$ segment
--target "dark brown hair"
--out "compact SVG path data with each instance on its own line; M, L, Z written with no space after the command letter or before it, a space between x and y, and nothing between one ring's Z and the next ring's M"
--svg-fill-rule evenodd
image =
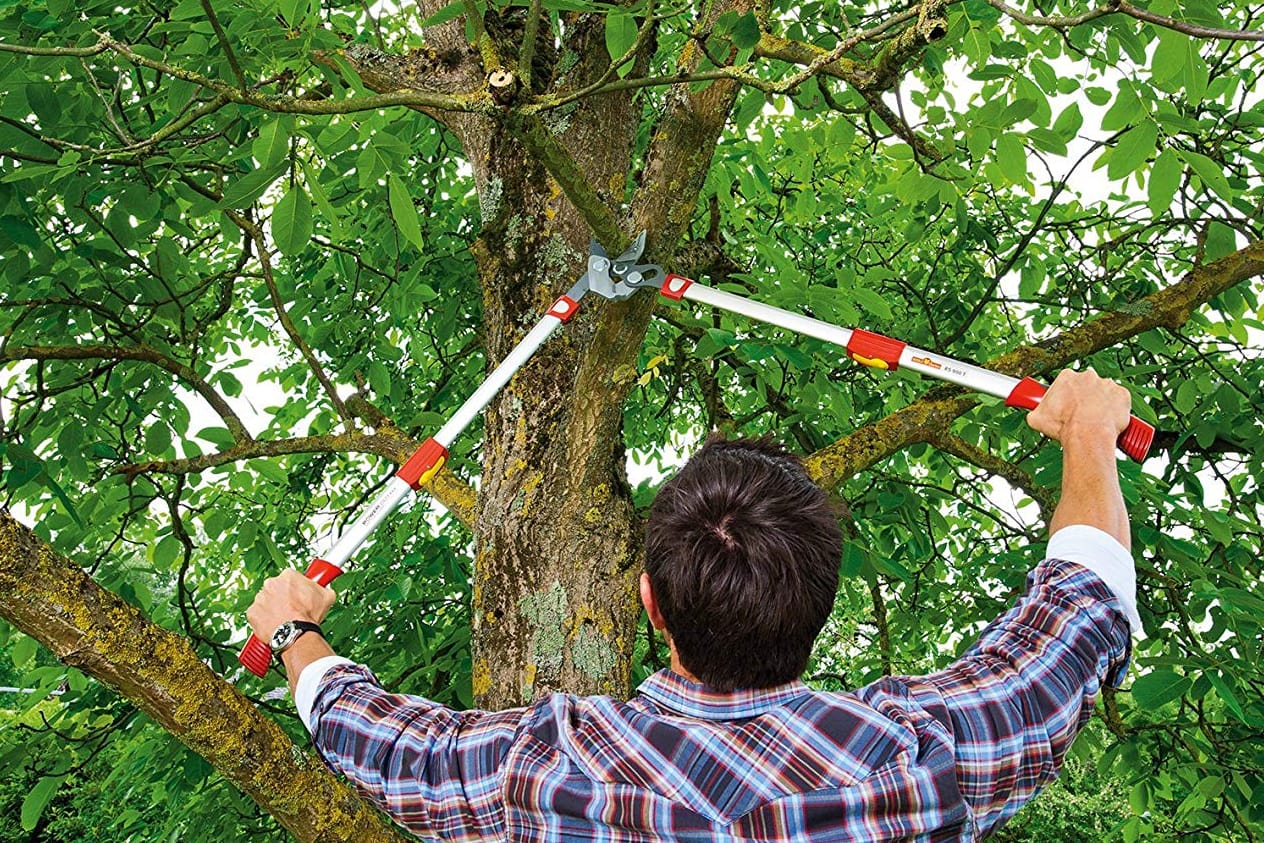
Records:
M656 600L683 666L709 687L722 691L775 686L798 678L805 669L814 640L831 612L837 589L842 537L837 514L824 492L810 481L800 461L769 438L727 441L714 435L659 492L654 502L646 527L646 568Z

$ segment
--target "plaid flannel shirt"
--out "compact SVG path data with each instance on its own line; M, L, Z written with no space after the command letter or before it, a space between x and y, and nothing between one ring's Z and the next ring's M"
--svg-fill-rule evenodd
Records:
M413 834L459 841L787 841L972 840L991 831L1053 779L1073 739L1088 718L1101 682L1122 682L1130 650L1129 618L1136 614L1098 574L1070 561L1046 560L1029 575L1027 592L960 659L942 671L919 677L889 677L850 693L819 692L797 682L774 688L718 694L664 670L647 679L632 700L554 694L523 708L494 712L449 710L426 699L385 693L368 669L346 663L325 670L315 694L309 723L320 756Z

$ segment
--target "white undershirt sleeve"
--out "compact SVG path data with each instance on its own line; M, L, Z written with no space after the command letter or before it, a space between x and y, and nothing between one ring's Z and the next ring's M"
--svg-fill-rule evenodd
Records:
M1051 538L1048 545L1047 557L1073 562L1091 570L1101 578L1119 598L1133 634L1145 634L1136 605L1136 576L1135 565L1131 555L1118 540L1102 530L1088 525L1076 524L1059 529Z
M312 733L311 714L319 685L326 673L333 668L345 664L355 664L351 660L335 655L331 655L316 660L307 665L302 671L295 687L294 700L299 716L309 733Z

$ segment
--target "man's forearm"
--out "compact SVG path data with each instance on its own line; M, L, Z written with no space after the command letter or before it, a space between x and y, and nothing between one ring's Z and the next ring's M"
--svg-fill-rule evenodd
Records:
M1080 524L1099 528L1114 538L1126 549L1130 549L1130 530L1127 512L1120 488L1115 447L1115 434L1094 427L1083 432L1068 432L1063 441L1063 473L1061 497L1050 524L1050 535L1065 527Z
M291 696L295 696L295 688L303 669L316 660L328 656L335 655L334 651L320 635L313 633L306 633L298 638L281 656L287 675Z

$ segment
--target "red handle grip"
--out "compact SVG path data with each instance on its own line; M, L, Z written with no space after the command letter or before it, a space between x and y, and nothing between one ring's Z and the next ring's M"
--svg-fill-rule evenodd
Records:
M252 634L239 656L239 662L255 675L261 677L266 674L272 662L272 652L269 644ZM326 586L342 573L343 569L318 557L312 561L304 575L322 586Z
M1144 461L1150 448L1155 432L1153 426L1132 415L1128 427L1122 432L1117 440L1117 446L1128 456L1138 462ZM1007 406L1022 408L1030 411L1036 408L1047 391L1047 387L1032 378L1028 377L1021 380L1006 399Z

